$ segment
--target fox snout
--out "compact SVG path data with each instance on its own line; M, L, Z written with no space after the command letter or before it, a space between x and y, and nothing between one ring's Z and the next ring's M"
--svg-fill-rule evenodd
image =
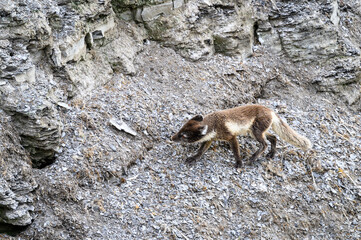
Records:
M172 136L171 139L171 140L176 142L180 141L180 139L178 135L179 134L176 134Z
M171 137L171 140L177 142L193 143L198 141L203 138L206 134L208 129L208 125L203 125L201 122L203 121L203 117L201 115L197 115L191 119L185 124L183 126L176 134Z

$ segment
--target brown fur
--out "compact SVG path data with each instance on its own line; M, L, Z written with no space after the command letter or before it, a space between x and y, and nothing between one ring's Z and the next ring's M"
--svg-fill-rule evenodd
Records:
M202 144L196 155L190 157L185 161L191 162L200 158L207 150L210 146L213 140L218 140L229 141L236 160L236 167L241 167L242 163L238 141L236 137L240 135L244 136L249 135L255 139L260 143L259 149L251 156L250 161L253 162L264 152L267 146L266 139L271 143L271 149L266 157L273 158L276 153L276 148L277 138L273 135L267 132L271 128L284 140L292 144L305 150L311 148L311 143L307 138L297 133L284 122L269 108L259 105L248 105L220 111L209 114L204 117L198 115L190 120L181 128L179 132L172 137L172 141L181 141L189 143L202 142Z

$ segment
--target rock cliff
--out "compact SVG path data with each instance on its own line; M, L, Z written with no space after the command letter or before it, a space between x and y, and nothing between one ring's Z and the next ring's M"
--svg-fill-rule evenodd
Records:
M93 239L165 237L184 238L209 238L223 232L226 238L244 237L253 238L269 228L266 238L337 237L347 234L356 239L361 230L357 229L360 197L359 136L361 101L361 4L359 0L287 1L247 0L243 1L197 0L63 0L2 0L0 4L0 141L1 145L0 160L0 232L15 233L32 224L18 236L25 239ZM238 174L225 159L232 159L226 149L212 154L213 158L221 160L190 168L182 165L182 147L169 147L168 139L185 118L200 112L205 113L246 103L260 103L268 105L288 117L294 117L294 127L306 132L315 144L313 155L287 151L274 162L266 161L246 168L245 176ZM280 200L290 207L290 215L281 210ZM206 218L207 214L215 215L216 227ZM344 221L346 225L332 225L332 221ZM254 143L241 142L253 150ZM202 174L202 167L206 169L203 178L194 177ZM243 217L237 215L236 208L243 212ZM176 199L188 199L184 205ZM261 203L265 197L271 205ZM280 228L284 230L284 235L276 233ZM277 194L278 185L285 187ZM187 191L196 194L187 198ZM175 219L168 217L171 209ZM305 158L310 162L299 164ZM162 202L166 208L157 208ZM244 148L245 157L250 155Z
M11 232L14 231L21 230L21 226L26 226L30 224L33 218L30 213L34 211L33 200L33 192L37 186L35 180L32 175L31 165L29 157L21 146L19 137L16 130L11 124L9 117L6 116L3 111L0 111L0 118L1 122L0 129L0 139L1 145L0 150L0 159L1 163L0 168L1 174L0 183L1 181L0 200L0 231L6 231L8 228ZM19 226L19 228L13 227L11 226Z

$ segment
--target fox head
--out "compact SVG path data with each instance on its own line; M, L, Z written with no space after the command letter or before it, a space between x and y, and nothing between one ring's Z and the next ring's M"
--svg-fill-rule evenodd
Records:
M203 118L201 115L197 115L191 119L186 123L183 126L179 131L179 132L174 135L171 139L176 142L181 142L192 143L196 142L200 140L207 134L208 126L209 125L206 125L202 124Z

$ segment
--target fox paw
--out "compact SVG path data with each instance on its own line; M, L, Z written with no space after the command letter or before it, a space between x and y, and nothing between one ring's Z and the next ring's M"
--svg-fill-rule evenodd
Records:
M274 158L275 154L275 152L269 152L266 156L266 158L270 159Z
M248 166L252 166L255 160L249 159L245 161L245 164Z
M241 162L237 162L235 165L236 169L242 168L243 167L243 163Z
M188 164L194 163L197 159L198 158L193 157L189 157L184 161Z

